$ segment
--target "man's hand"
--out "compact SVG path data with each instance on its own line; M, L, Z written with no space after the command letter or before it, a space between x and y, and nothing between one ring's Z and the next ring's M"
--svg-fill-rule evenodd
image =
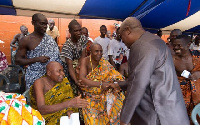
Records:
M109 85L106 87L114 89L114 91L120 91L121 90L120 86L116 83L109 83L111 84L107 84Z
M89 87L83 83L82 80L78 80L76 83L80 88L84 88Z
M101 88L106 91L107 89L108 91L108 87L109 83L107 82L103 82Z
M41 56L37 58L37 62L45 63L49 61L50 57L48 56Z
M88 101L85 99L81 99L81 95L78 96L70 100L70 107L79 108L83 108L87 106L88 105Z
M128 125L124 123L125 122L120 121L120 125Z
M199 79L200 77L200 71L196 71L192 73L190 77L192 81L193 80L194 81Z
M71 111L67 111L67 115L70 120L70 117L73 112L74 111L69 110Z

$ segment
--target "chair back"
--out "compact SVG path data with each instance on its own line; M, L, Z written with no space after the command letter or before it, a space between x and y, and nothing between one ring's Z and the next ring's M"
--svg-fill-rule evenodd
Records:
M0 83L1 81L4 82L5 80L6 84L4 86L0 86L0 91L9 92L9 87L10 83L9 79L5 76L6 75L0 74Z
M27 104L29 104L30 106L31 102L30 104L31 101L29 91L30 93L30 89L28 89L22 94L26 99Z
M22 90L22 89L21 90L22 86L25 86L25 82L24 78L25 76L25 72L23 68L18 65L8 65L8 69L7 67L6 71L3 72L3 75L7 77L8 80L9 78L9 82L10 84L3 85L4 88L7 88L4 86L8 86L9 90L8 92L21 93L21 94L26 90ZM3 91L5 91L4 89ZM24 87L23 88L26 88Z
M199 125L199 124L196 117L197 117L197 113L200 117L200 103L196 105L192 111L191 116L192 122L193 120L194 125Z

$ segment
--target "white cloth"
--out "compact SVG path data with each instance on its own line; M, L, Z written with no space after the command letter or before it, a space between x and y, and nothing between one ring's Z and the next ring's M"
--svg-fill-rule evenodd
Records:
M112 55L113 60L115 63L115 64L119 63L117 64L121 64L121 62L123 58L123 56L127 56L125 54L127 53L125 53L128 49L125 44L121 41L117 41L116 39L112 39L109 44L108 51L108 55ZM120 56L121 54L122 58Z
M88 40L89 40L94 43L93 39L89 37L88 36Z
M99 43L102 47L103 51L103 55L104 59L109 60L108 55L108 47L110 40L109 38L105 37L106 38L101 38L99 35L96 39L95 37L94 43Z
M79 113L72 113L69 120L68 116L62 116L60 119L60 125L80 125L79 117Z
M188 48L191 50L200 50L200 45L198 46L194 44L196 43L191 43L190 47Z

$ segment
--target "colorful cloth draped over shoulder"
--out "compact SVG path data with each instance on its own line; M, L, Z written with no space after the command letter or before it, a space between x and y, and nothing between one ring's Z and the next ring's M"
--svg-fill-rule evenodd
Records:
M28 59L37 57L42 56L48 56L50 57L49 61L56 61L62 64L59 54L59 51L57 43L53 40L54 39L46 34L45 34L43 38L39 44L34 50L28 51L27 52L27 57ZM33 84L35 80L43 76L46 72L46 66L48 62L44 63L38 62L34 62L36 63L31 64L27 67L25 76L26 84L26 88L28 89Z
M122 92L118 93L110 93L109 91L105 92L101 91L101 89L97 87L93 87L89 88L83 88L84 94L85 94L85 98L88 100L89 104L87 107L82 109L83 111L83 115L85 124L88 125L108 125L106 124L115 125L119 125L120 123L120 114L123 103L124 98L125 98ZM92 71L87 75L87 79L95 81L110 82L112 83L117 80L124 80L124 78L120 73L116 71L112 65L107 61L102 58L100 61L98 66ZM111 96L113 100L113 102L109 111L107 110L108 106L108 96Z
M25 97L19 94L15 93L3 93L5 94L0 94L0 125L45 125L45 123L44 119L40 113L32 108L27 103L26 105L26 101Z
M178 77L178 79L180 83L181 88L185 102L188 113L190 115L191 112L195 105L198 105L196 104L200 103L200 79L199 79L195 81L189 80L183 77ZM200 56L199 51L198 53L195 49L195 51L192 51L192 55L193 69L191 72L200 71Z
M54 87L45 94L45 105L52 105L64 102L65 101L69 100L73 98L74 98L73 91L67 78L64 78L62 82L61 83L57 83ZM72 110L73 112L77 112L78 110L74 108L68 108L54 113L43 115L41 116L43 116L45 120L45 124L48 125L59 125L60 121L60 117L63 116L67 116L67 111ZM33 85L32 87L31 85L30 90L31 106L35 109L37 109L37 106L36 101L33 95L34 91L33 90Z

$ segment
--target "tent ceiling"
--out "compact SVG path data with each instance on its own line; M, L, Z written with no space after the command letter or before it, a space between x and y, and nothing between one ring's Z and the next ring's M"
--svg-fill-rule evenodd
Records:
M199 14L200 8L200 0L114 0L116 1L110 0L56 0L58 1L52 0L0 0L0 14L5 15L12 15L31 16L35 13L39 12L44 14L48 17L65 18L98 18L119 20L123 21L127 17L132 16L137 17L141 21L143 26L147 28L159 29L166 30L166 31L171 30L175 28L181 29L183 31L190 31L194 30L199 31L193 27L198 27L200 24L199 18L200 18ZM188 8L189 1L191 1L191 4L188 15L186 16Z

